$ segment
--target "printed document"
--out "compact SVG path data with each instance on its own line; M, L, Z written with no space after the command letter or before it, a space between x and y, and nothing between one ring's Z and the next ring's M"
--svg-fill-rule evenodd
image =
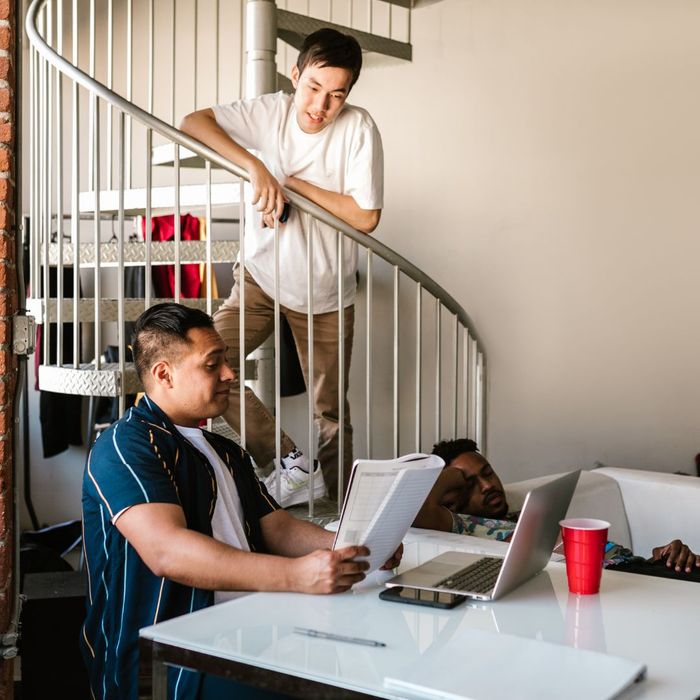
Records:
M366 545L370 550L368 573L377 569L388 560L398 547L412 523L444 466L443 460L435 455L411 454L393 460L355 460L333 549L354 545Z

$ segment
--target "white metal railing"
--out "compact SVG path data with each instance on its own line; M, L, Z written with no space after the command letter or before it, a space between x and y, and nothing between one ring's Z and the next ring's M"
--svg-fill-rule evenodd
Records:
M126 222L134 213L125 207L125 194L138 183L143 189L142 215L145 219L145 308L153 302L150 268L167 261L175 265L175 301L181 301L182 233L179 226L184 179L203 186L207 238L201 259L206 265L206 280L210 280L215 261L212 254L212 178L227 180L237 192L238 219L223 234L236 238L235 230L244 231L245 171L172 126L175 114L175 73L171 74L168 122L154 116L157 54L154 38L157 30L153 0L138 5L148 19L141 28L148 50L146 110L132 101L135 93L133 82L134 19L132 0L126 0L126 58L121 79L126 97L116 93L113 4L108 0L106 27L97 25L95 0L34 0L27 13L26 28L30 41L30 146L31 294L39 322L58 324L57 362L49 363L49 332L44 333L44 364L39 378L53 390L77 393L100 393L81 384L75 376L111 376L122 410L125 395L133 390L125 357L125 322L134 302L125 303L124 285ZM290 191L285 191L288 201L308 218L327 224L337 232L339 324L339 383L338 482L343 484L344 359L343 258L347 239L365 248L358 310L364 313L364 382L355 382L351 396L355 415L364 413L365 457L397 455L408 449L422 450L438 439L468 435L485 447L485 361L482 346L466 313L452 297L424 272L376 239L355 230L317 205ZM154 256L155 246L150 236L154 187L153 134L173 146L172 175L158 174L159 183L166 179L172 187L175 237L169 253ZM375 410L384 397L378 397L375 354L387 341L391 346L391 446L377 446L377 425L385 416ZM279 230L275 228L275 374L276 456L279 465L283 414L280 393ZM81 283L91 289L93 342L90 363L81 362ZM308 377L314 377L313 236L308 236ZM313 460L315 448L314 392L308 391L308 457ZM100 356L106 339L115 340L119 350L118 367L102 366ZM98 32L107 35L106 82L98 80ZM110 219L100 206L108 190L113 188L112 169L116 169L117 206ZM194 172L180 164L182 148L200 157L205 169ZM116 297L116 322L106 321L102 314L110 288ZM62 355L64 324L73 326L73 358ZM81 21L87 16L89 24L89 56L80 55ZM244 337L246 317L241 313L239 376L245 377ZM73 298L64 299L64 270L72 271ZM245 390L241 380L241 441L245 446ZM391 324L378 317L377 305L390 300ZM93 204L88 216L81 209L81 192L92 192ZM71 56L66 55L64 15L70 17ZM238 236L241 283L245 260L245 236ZM209 283L204 307L210 314L215 303ZM55 297L50 294L50 267L57 270ZM176 7L173 1L171 46L175 46ZM89 242L92 258L81 261L81 252ZM217 32L216 96L220 96ZM66 80L72 100L62 100ZM218 0L212 3L217 20L221 14ZM104 243L111 233L116 234L116 245ZM64 229L71 243L64 250ZM87 111L88 129L82 129ZM378 261L390 271L378 270ZM143 162L134 157L142 151Z

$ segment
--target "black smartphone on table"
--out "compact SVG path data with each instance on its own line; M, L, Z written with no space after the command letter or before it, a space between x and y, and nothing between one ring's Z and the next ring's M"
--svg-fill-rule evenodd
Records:
M399 586L395 586L386 588L379 593L379 598L386 601L397 602L447 609L453 608L467 600L467 596L444 592L431 591L422 589L410 588Z

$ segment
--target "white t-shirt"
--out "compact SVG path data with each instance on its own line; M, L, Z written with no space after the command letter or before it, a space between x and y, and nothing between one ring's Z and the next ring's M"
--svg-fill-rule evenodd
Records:
M243 524L244 519L242 506L233 477L214 449L204 436L201 429L182 426L177 425L177 429L188 441L206 457L214 470L217 486L217 499L211 523L213 538L244 551L250 551ZM241 593L226 591L215 591L215 604L241 596Z
M287 176L295 176L319 187L353 197L359 207L370 210L381 209L383 205L383 154L380 134L372 119L364 109L345 104L337 118L317 134L306 134L298 125L293 96L280 92L216 107L212 109L219 126L241 146L254 152L280 182ZM307 217L292 206L287 224L280 227L280 301L283 306L302 312L307 311ZM314 314L338 310L338 264L336 231L325 224L313 220L310 227L313 236ZM262 216L252 206L246 205L245 266L265 293L273 298L275 289L274 234L272 230L262 227ZM356 289L357 244L346 238L344 242L344 307L353 303Z

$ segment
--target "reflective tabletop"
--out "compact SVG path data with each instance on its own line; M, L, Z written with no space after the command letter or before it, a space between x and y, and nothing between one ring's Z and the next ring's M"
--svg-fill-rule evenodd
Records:
M568 697L596 695L596 673L605 675L608 658L591 652L642 662L647 665L647 678L626 691L624 697L690 700L700 694L700 676L694 664L700 627L700 589L697 584L616 572L604 572L599 596L579 596L568 594L564 564L553 560L542 573L502 599L491 603L467 603L450 610L379 601L378 593L392 573L378 572L349 592L331 597L284 593L257 593L141 630L142 637L153 642L383 698L415 697L470 698L468 679L486 674L503 697L540 698L566 686L570 649L578 649L575 666L590 690L569 688ZM412 529L406 539L401 571L449 550L503 554L508 546L500 542ZM297 627L371 640L387 646L374 646L310 637L294 632ZM464 678L463 691L455 692L456 682L445 683L445 673ZM585 679L585 661L592 659L590 678ZM434 686L443 692L425 690Z

